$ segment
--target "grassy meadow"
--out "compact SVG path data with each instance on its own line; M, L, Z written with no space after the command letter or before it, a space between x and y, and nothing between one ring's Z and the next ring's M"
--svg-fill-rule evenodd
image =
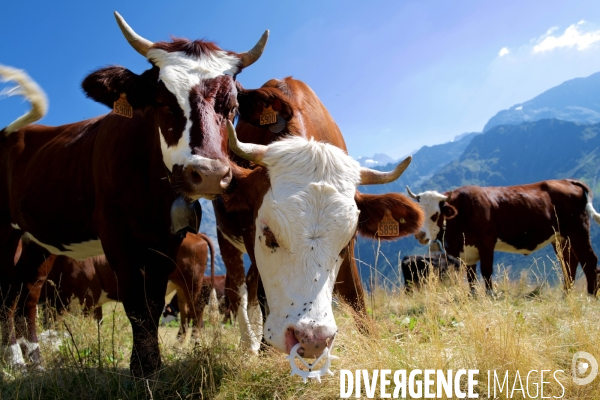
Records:
M0 399L187 399L206 398L229 399L303 399L338 398L340 394L340 370L375 369L479 369L477 391L479 398L487 398L487 371L509 372L510 388L518 370L525 386L525 375L532 370L563 370L556 375L564 387L564 399L600 399L600 377L587 386L574 385L570 377L572 356L577 351L587 351L600 360L600 302L585 295L585 280L579 277L570 293L566 294L561 287L550 287L538 278L534 268L523 273L519 281L510 280L501 267L497 282L496 297L487 296L482 289L472 296L465 279L455 276L442 283L431 277L427 286L408 295L397 285L376 288L367 298L371 334L366 336L357 331L351 309L341 304L335 310L339 331L333 354L341 358L331 363L335 375L322 378L322 384L311 380L305 385L298 376L290 377L289 363L282 354L268 350L259 356L244 353L239 347L239 332L237 326L207 327L198 342L179 345L176 340L177 324L160 328L163 368L152 380L133 380L129 375L128 367L131 345L131 328L121 305L112 303L104 306L105 321L99 329L92 318L84 318L76 309L53 326L62 338L62 345L57 348L49 343L41 343L44 358L42 370L14 371L4 367L0 370ZM562 397L563 390L550 375L543 396ZM559 263L548 260L544 264L560 272ZM513 398L524 398L521 391L512 392ZM512 398L504 392L495 398ZM535 387L530 384L530 392L534 393Z

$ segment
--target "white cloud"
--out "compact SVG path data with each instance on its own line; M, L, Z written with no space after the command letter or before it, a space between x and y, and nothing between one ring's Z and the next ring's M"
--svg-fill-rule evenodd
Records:
M503 47L499 52L498 54L501 58L502 57L509 54L510 52L508 48L507 47Z
M542 53L551 51L558 48L571 48L575 47L580 51L588 49L595 43L600 41L600 30L592 30L585 33L583 29L586 21L582 20L576 24L572 24L566 29L562 35L558 36L551 35L558 29L554 28L549 29L547 33L539 39L539 43L533 47L533 53Z

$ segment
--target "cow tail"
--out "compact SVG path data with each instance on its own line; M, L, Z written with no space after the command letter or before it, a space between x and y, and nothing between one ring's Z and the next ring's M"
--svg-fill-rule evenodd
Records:
M592 205L591 196L590 196L586 205L586 210L590 216L590 218L594 219L596 222L596 223L600 224L600 213L597 212Z
M587 185L582 182L575 180L568 180L573 184L582 188L587 201L585 209L588 214L596 223L600 224L600 214L594 208L592 202L593 197L591 193L590 189Z
M208 309L209 322L214 326L218 325L219 317L219 306L217 294L216 293L215 282L214 263L215 265L214 252L214 247L211 239L206 235L202 233L198 234L206 241L210 251L211 257L211 290L209 298L208 306L209 310Z
M27 99L31 104L31 110L8 125L3 131L5 136L39 120L45 115L48 109L48 103L46 95L36 82L31 79L25 71L6 66L0 64L0 79L3 81L13 81L17 83L16 87L4 92L4 94L11 95L21 95Z

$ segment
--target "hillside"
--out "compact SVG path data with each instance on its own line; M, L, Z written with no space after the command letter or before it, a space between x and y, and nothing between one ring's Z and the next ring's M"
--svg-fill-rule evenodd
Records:
M600 90L600 73L596 73L587 77L572 79L548 90L528 101L513 106L509 109L500 111L488 121L483 130L485 132L497 126L504 125L517 125L522 123L552 118L567 121L591 124L600 122L600 103L597 98Z
M422 186L428 190L446 191L462 185L503 186L535 182L546 179L567 178L575 178L582 179L592 186L600 172L600 124L590 125L582 125L570 122L555 120L542 120L515 126L507 125L494 128L474 138L461 156L444 167Z

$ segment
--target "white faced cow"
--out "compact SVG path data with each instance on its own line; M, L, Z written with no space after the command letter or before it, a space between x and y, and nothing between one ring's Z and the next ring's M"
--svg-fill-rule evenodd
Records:
M493 291L492 280L494 250L528 255L551 243L564 259L570 272L570 281L574 279L578 262L582 265L587 281L588 294L596 295L598 288L598 274L597 259L590 242L590 218L600 224L600 216L592 206L590 190L584 183L570 179L544 181L532 184L504 187L489 187L465 186L443 194L433 191L427 191L416 195L407 187L408 192L424 208L426 221L416 238L423 244L437 239L443 242L447 252L454 257L460 257L467 266L469 282L473 288L476 278L476 263L480 260L480 269L488 291Z
M371 237L376 236L378 224L386 214L400 222L400 236L416 231L422 221L422 212L405 197L397 194L376 195L362 195L356 191L358 185L388 182L397 179L408 165L410 158L388 174L362 168L341 149L335 146L298 135L284 138L265 145L238 142L233 126L229 126L229 145L235 153L258 166L254 169L233 168L233 187L224 197L225 208L231 211L249 210L252 217L246 226L245 246L263 282L270 310L263 328L259 318L252 319L252 314L260 315L255 292L246 291L245 284L241 286L242 302L238 314L250 314L247 321L241 320L241 328L249 327L243 334L251 348L258 349L263 332L266 341L280 351L288 353L297 344L302 344L298 354L309 357L318 356L331 345L337 331L331 304L333 291L343 260L353 255L347 253L354 240L357 231ZM356 284L348 280L345 285Z

